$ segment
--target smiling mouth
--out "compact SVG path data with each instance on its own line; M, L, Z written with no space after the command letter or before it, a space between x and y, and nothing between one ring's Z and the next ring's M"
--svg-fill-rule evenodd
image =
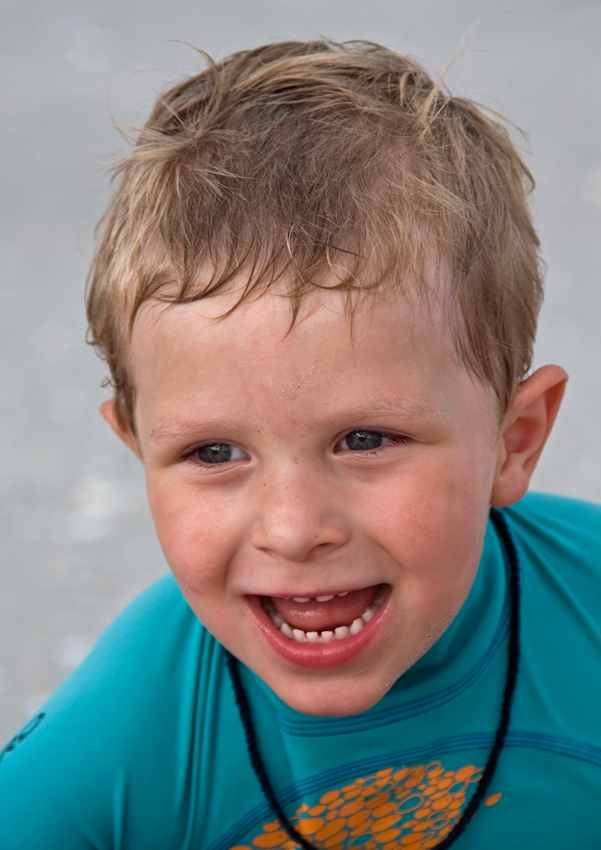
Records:
M321 644L345 640L358 634L373 618L382 604L386 595L387 585L376 585L358 590L313 597L281 597L265 596L261 597L261 604L275 628L291 642Z

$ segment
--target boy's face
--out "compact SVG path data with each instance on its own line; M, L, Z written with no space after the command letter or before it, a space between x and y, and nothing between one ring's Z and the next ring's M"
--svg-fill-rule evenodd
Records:
M373 300L358 309L351 324L337 292L323 292L311 306L305 303L291 331L288 300L272 293L240 306L222 321L212 321L231 305L226 296L171 308L147 304L135 322L131 353L138 446L145 468L151 509L164 553L189 605L215 637L258 675L289 705L306 714L340 716L368 710L443 633L465 600L478 567L501 439L492 394L457 363L451 342L435 316L411 308L402 298Z

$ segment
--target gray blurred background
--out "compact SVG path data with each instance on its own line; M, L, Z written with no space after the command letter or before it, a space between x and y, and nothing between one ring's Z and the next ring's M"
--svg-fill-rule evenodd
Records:
M84 343L83 287L93 247L93 230L108 200L107 164L125 145L113 122L127 126L143 123L160 88L200 69L200 60L184 41L220 57L234 50L282 38L371 39L420 58L434 75L441 72L457 47L463 50L447 79L453 89L502 112L530 134L526 157L538 183L535 212L549 269L547 298L540 329L536 363L559 362L572 374L565 408L535 479L535 487L601 502L601 237L601 0L515 0L514 4L485 0L178 0L1 0L0 268L0 739L7 738L83 658L100 632L134 595L166 569L146 510L142 472L97 415L97 407L107 393L99 387L106 370Z

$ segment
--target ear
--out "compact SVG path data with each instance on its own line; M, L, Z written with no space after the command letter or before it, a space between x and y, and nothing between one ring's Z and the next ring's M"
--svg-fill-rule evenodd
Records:
M113 431L133 452L140 460L142 459L137 439L131 427L122 425L117 414L116 404L114 400L110 399L101 404L99 410L103 418L110 426ZM125 416L122 421L126 421Z
M503 507L516 503L526 493L531 478L552 428L562 401L568 376L560 366L548 365L539 369L519 385L511 405L504 419L499 440L499 454L491 496L491 505Z

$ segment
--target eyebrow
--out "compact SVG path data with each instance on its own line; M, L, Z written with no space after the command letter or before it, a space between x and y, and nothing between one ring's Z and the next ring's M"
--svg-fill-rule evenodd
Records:
M408 417L411 421L432 422L442 419L444 415L441 411L407 398L379 398L361 407L337 410L331 416L321 417L307 415L307 423L311 426L319 426L334 427L343 421L349 423L371 421L375 426L378 419L399 416ZM159 422L150 432L150 440L159 441L184 437L203 431L215 433L239 433L248 430L248 425L237 420L221 419L190 420L173 417Z
M221 419L217 420L213 419L191 420L172 417L161 421L153 428L150 434L150 440L155 441L159 441L165 439L171 439L194 434L200 431L210 431L239 432L247 429L240 421Z
M318 418L309 416L309 421L321 424L334 424L342 419L351 421L370 420L376 420L381 417L400 416L406 417L414 421L427 422L440 420L444 415L440 410L424 405L417 401L403 397L385 398L376 398L366 405L360 407L344 409L336 412L330 417Z

